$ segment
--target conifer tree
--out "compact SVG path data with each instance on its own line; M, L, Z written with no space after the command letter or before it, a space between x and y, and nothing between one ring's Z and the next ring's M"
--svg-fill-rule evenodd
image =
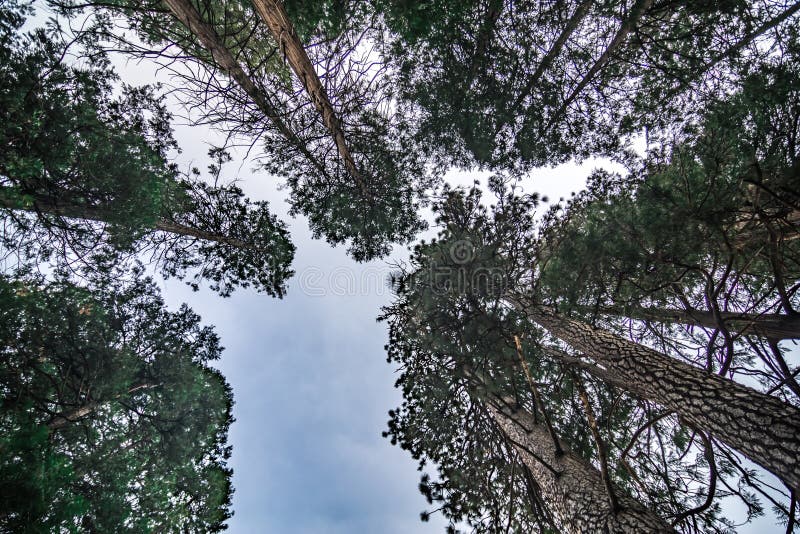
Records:
M251 144L263 139L265 151L258 161L265 169L288 182L293 213L307 216L314 236L335 244L347 243L350 254L359 262L387 254L394 242L408 242L425 226L416 211L424 193L438 180L429 172L421 155L411 146L404 118L389 105L388 81L372 72L369 59L357 59L358 30L343 31L314 45L315 57L309 57L285 9L279 3L280 17L265 14L273 26L265 28L251 2L218 2L169 0L166 13L160 2L51 2L71 16L90 7L98 23L84 32L93 40L136 56L154 58L169 66L182 62L187 69L174 68L186 98L201 114L198 124L214 124L234 137L246 136ZM125 39L113 23L121 17L123 24L134 28L146 46ZM299 75L294 80L282 62L287 51L292 51L290 65ZM304 17L304 26L327 26L311 17ZM292 47L285 48L289 34Z
M146 252L152 254L166 275L182 277L194 269L194 287L206 280L225 296L237 286L251 286L278 297L284 293L294 251L284 224L270 213L265 202L250 202L237 186L209 185L200 180L199 171L184 177L168 159L168 152L177 148L171 134L170 116L151 87L134 88L122 85L121 96L112 95L117 80L104 55L94 55L87 66L70 66L62 57L73 51L53 28L24 35L17 33L25 15L11 6L4 6L0 63L2 118L0 134L4 148L0 160L0 210L5 221L3 244L10 251L33 261L50 259L91 262L103 256ZM212 177L218 182L221 165L231 158L221 150L213 150Z
M778 399L721 378L645 347L548 311L541 303L530 301L536 237L530 201L503 194L490 217L480 205L478 193L467 195L453 194L437 207L443 229L439 240L417 247L409 270L398 278L399 301L386 313L392 324L390 356L411 373L410 359L424 340L436 350L430 358L457 356L461 363L448 364L446 359L428 372L443 386L467 373L465 366L479 367L505 395L527 398L528 411L538 413L570 447L594 458L608 488L618 485L637 496L683 530L714 528L727 522L721 515L719 500L737 477L759 492L765 488L745 469L733 448L777 473L791 488L796 428L796 409ZM426 443L453 442L451 426L441 426L443 437L434 436L443 409L431 411L421 406L454 396L457 391L416 393L411 388L417 381L404 374L398 384L403 386L406 402L390 427L397 439L410 445L413 455L424 453ZM738 493L754 516L760 514L760 506L751 495ZM528 340L517 359L513 353L518 336ZM414 428L419 417L431 417L428 430ZM726 418L739 412L765 418L760 424L749 416ZM567 351L554 342L558 337L572 346ZM520 359L528 361L528 371L513 363ZM791 508L779 503L782 514L792 515ZM694 448L696 459L686 456ZM436 463L442 454L430 458Z
M539 244L537 287L542 299L558 305L564 312L620 330L634 318L638 337L665 346L672 346L671 338L697 347L696 363L722 375L733 376L738 372L755 373L766 389L774 389L796 403L800 391L780 340L800 337L795 282L800 272L797 218L800 196L797 179L797 150L798 78L794 64L754 71L739 91L710 107L701 126L688 133L685 139L652 152L643 161L635 163L626 177L598 170L590 179L588 188L565 207L557 206L545 217Z
M756 63L779 64L796 56L796 22L800 6L791 2L652 2L648 0L631 0L597 3L583 1L555 2L494 0L407 2L373 0L374 9L383 15L388 42L383 48L384 60L391 65L402 105L419 119L419 137L428 141L431 154L452 164L467 166L478 164L500 170L518 166L530 168L598 154L618 154L632 136L671 132L673 124L694 118L709 98L726 94Z
M131 281L120 275L82 288L59 276L52 282L30 277L0 280L1 348L4 362L0 380L0 396L2 400L0 462L2 474L0 530L18 532L45 532L77 529L90 532L221 531L230 514L231 472L226 463L230 450L226 443L231 416L232 391L219 372L209 366L221 353L218 337L185 305L175 313L167 311L153 283L135 273Z

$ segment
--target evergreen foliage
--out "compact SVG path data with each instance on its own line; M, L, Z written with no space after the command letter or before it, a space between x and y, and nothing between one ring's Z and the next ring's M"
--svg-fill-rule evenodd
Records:
M152 282L135 274L132 280L105 281L93 287L79 287L61 277L48 283L39 277L0 280L1 339L3 368L0 377L2 442L0 464L3 480L0 519L0 530L8 532L89 532L220 531L230 514L231 472L225 463L231 452L225 441L231 420L232 391L219 372L208 365L222 353L218 338L210 327L201 327L198 316L185 305L176 312L168 312Z
M285 225L269 212L266 202L250 202L238 187L204 184L197 170L184 177L168 159L169 151L177 148L171 133L170 116L153 87L134 88L123 84L119 96L113 95L117 79L104 54L91 54L84 64L70 65L63 57L76 51L59 34L56 28L40 29L26 35L18 34L24 15L8 6L2 10L4 19L0 65L2 112L0 170L0 209L4 216L3 246L9 251L33 263L54 259L59 262L108 262L133 253L150 252L165 274L182 278L194 270L192 284L195 288L205 280L225 296L237 286L252 286L273 296L283 296L294 252ZM210 170L217 183L221 165L231 157L214 149L215 163Z

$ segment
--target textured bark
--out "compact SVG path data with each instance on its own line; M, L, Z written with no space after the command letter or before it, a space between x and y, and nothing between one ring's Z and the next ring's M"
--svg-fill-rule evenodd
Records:
M190 0L163 0L175 17L195 35L199 41L211 54L216 63L241 87L283 136L295 146L317 170L323 174L327 174L317 159L311 154L306 146L289 127L283 120L279 112L272 104L266 95L245 71L211 25L205 22Z
M74 409L52 419L47 424L48 431L56 431L65 427L71 423L88 415L98 407L100 403L96 402L92 402Z
M708 432L782 479L788 487L796 490L800 484L800 410L776 398L682 362L649 348L587 324L559 315L548 308L529 306L525 309L535 321L566 343L602 364L605 372L616 375L626 390L636 396L662 405L676 412L690 423Z
M279 46L285 59L302 83L313 105L321 115L323 123L333 138L338 152L344 163L345 168L366 198L371 197L363 177L357 168L351 153L348 147L341 123L317 74L280 0L253 0L253 4L259 16L263 19Z
M555 123L577 97L611 58L616 51L624 44L625 40L634 27L653 3L653 0L637 0L637 2L632 6L628 16L623 22L619 29L610 43L598 59L565 100L550 122L551 126Z
M729 331L779 340L800 338L800 315L774 314L741 314L730 312L720 312L721 317ZM707 311L660 308L646 308L641 307L622 310L614 308L601 308L596 311L604 315L624 316L636 319L673 323L680 323L710 328L716 328L720 327L713 313ZM595 311L587 307L581 311Z
M500 429L515 448L539 487L543 498L564 532L580 534L585 533L662 533L675 532L663 520L636 500L624 495L618 495L619 510L615 513L610 504L605 486L597 469L562 444L563 454L556 454L549 432L543 424L535 422L531 415L522 411L512 413L507 409L502 409L489 405L488 409ZM555 469L558 474L553 473L543 462Z

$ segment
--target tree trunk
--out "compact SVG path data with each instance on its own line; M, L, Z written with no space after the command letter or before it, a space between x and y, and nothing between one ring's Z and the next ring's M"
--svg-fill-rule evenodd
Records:
M660 404L676 412L690 423L708 432L782 479L790 489L798 490L800 483L800 410L776 398L674 359L664 354L585 323L562 316L545 307L524 306L531 318L558 338L602 364L605 372L617 375L627 391L638 397Z
M370 198L370 194L363 178L357 168L347 144L341 123L333 108L326 91L309 58L280 0L253 0L253 4L260 17L263 19L279 46L285 59L302 83L312 103L320 114L323 122L333 138L339 154L343 161L346 169L358 186L365 198Z
M194 34L200 42L209 52L218 65L243 89L256 105L282 134L287 139L300 151L313 166L324 175L328 174L318 160L311 154L306 146L289 127L283 120L278 111L272 104L267 96L255 83L242 67L224 43L214 28L203 20L200 14L190 0L163 0L176 18Z
M240 249L248 249L268 253L273 252L270 249L240 240L222 235L205 232L196 229L192 227L164 219L156 222L155 229L177 235L197 238L201 240L210 241Z
M563 454L558 455L555 451L551 436L543 424L537 423L531 415L521 410L513 413L509 410L487 405L488 409L501 431L513 446L539 486L542 496L565 533L662 533L675 532L663 520L634 499L624 495L616 495L619 506L618 510L613 510L605 486L597 469L562 444Z
M100 404L99 402L91 402L69 411L50 420L47 424L48 431L53 432L63 428L94 411Z
M86 404L73 409L61 415L52 418L47 424L48 431L52 432L61 429L83 417L87 416L103 404L111 401L103 401L105 402L95 401L91 401ZM132 394L143 389L151 389L159 386L157 384L141 384L131 387L125 394L128 395ZM122 397L124 395L117 395L114 399Z
M31 206L20 206L18 202L8 198L0 187L0 208L38 213L44 213L61 217L107 223L110 219L108 209L91 206L72 205L64 204L59 205L55 200L41 196L35 197ZM233 238L222 235L206 232L197 229L168 219L163 218L155 222L153 229L180 236L196 238L202 240L215 242L235 248L257 250L267 253L272 251L265 248Z
M730 312L721 312L720 314L726 326L730 331L746 335L753 335L778 340L800 338L800 315L774 314L741 314ZM709 328L720 328L712 312L693 309L689 311L678 309L637 307L623 310L615 308L601 308L597 310L600 314L644 320L671 323L680 323ZM581 307L581 311L590 312L595 311L590 307Z

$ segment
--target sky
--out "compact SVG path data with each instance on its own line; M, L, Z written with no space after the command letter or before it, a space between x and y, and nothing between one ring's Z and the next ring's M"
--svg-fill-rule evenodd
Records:
M386 282L392 263L409 257L406 248L398 245L386 260L359 264L347 257L343 248L312 239L304 217L290 218L285 191L279 190L280 180L263 172L255 172L253 163L234 151L234 161L223 170L223 179L234 180L254 200L269 200L272 211L288 223L297 251L293 267L296 272L286 297L278 300L251 290L239 290L225 300L205 287L195 292L178 280L160 282L168 306L175 310L184 301L202 316L204 324L214 324L226 349L218 365L233 387L235 403L230 438L234 476L233 518L228 522L231 534L444 533L445 522L436 514L425 524L418 517L428 505L417 489L420 474L411 456L382 437L389 411L401 402L399 391L394 389L395 371L387 362L383 347L387 340L386 325L375 322L381 307L393 298ZM523 183L527 192L536 191L554 201L582 188L591 170L598 165L609 167L610 162L590 160L581 165L571 164L536 171ZM207 151L212 144L222 144L219 132L177 123L176 137L183 152L175 157L186 170L192 165L204 170L208 164ZM148 64L115 59L116 68L125 82L135 84L170 81ZM447 175L448 182L468 186L477 178L485 187L488 174L461 172ZM767 532L774 528L772 521L761 521L740 532ZM168 105L178 113L181 104L172 97Z

